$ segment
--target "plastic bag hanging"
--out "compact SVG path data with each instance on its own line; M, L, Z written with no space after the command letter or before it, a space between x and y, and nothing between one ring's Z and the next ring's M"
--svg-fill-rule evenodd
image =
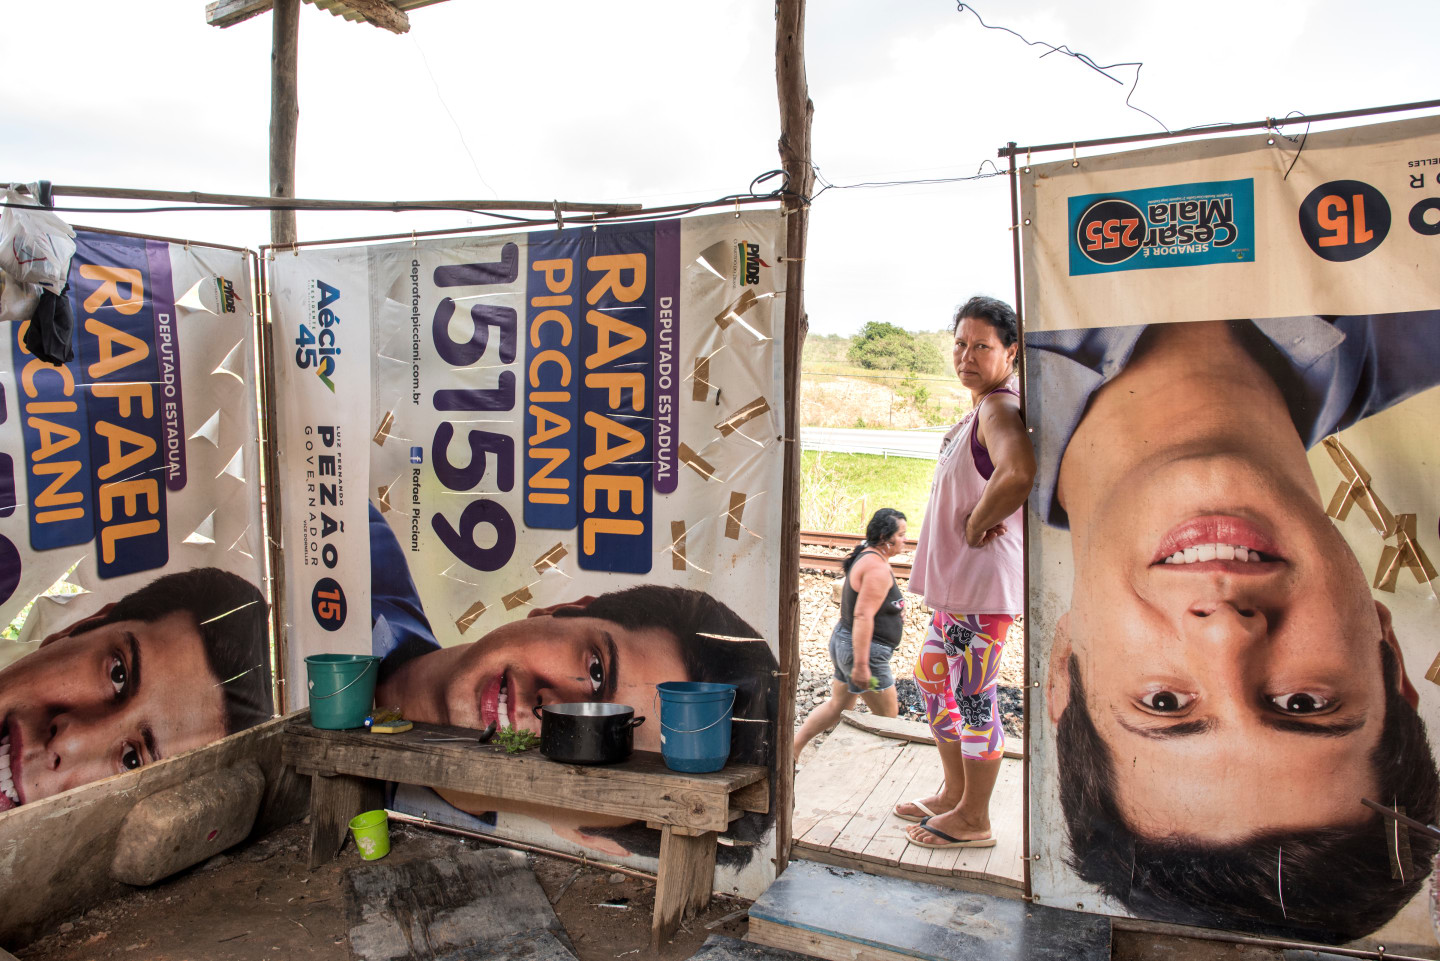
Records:
M6 188L5 201L11 205L0 210L0 269L17 282L38 284L57 295L61 293L66 283L70 262L76 250L74 230L55 214L37 205L33 197L11 185Z

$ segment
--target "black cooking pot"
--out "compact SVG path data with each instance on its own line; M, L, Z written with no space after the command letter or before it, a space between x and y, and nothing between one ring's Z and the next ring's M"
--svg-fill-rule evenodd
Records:
M610 764L627 760L633 749L633 730L645 721L644 717L634 718L634 708L622 704L599 702L581 702L542 705L531 710L541 722L541 753L553 761L575 764Z

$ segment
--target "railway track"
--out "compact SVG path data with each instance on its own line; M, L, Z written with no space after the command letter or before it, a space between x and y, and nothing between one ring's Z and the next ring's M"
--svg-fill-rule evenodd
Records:
M815 547L839 548L849 550L864 541L863 535L801 530L800 569L805 570L816 570L829 573L839 573L842 569L843 555L829 555L806 550L806 546ZM907 562L893 562L891 566L897 578L908 579L912 566ZM917 541L908 538L905 543L906 553L913 554Z

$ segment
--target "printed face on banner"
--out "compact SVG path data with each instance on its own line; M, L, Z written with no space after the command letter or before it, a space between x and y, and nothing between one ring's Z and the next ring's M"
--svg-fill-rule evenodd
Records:
M1413 429L1440 414L1440 309L1396 310L1396 298L1376 297L1376 313L1132 323L1026 333L1029 404L1041 469L1030 505L1040 536L1031 559L1033 665L1043 679L1044 716L1031 727L1041 779L1036 843L1054 856L1035 882L1042 896L1162 920L1337 943L1381 932L1386 943L1433 941L1422 910L1407 908L1426 883L1438 844L1419 832L1400 832L1360 801L1366 797L1432 824L1440 813L1440 780L1427 731L1437 720L1437 692L1419 676L1434 655L1433 564L1440 501L1426 466L1439 452L1432 432ZM1304 250L1306 219L1291 212L1288 241ZM1403 300L1437 303L1440 292L1416 289ZM1058 279L1049 296L1075 296Z
M248 310L250 266L242 254L80 231L69 273L73 360L56 365L31 353L55 333L36 338L30 321L11 324L10 364L0 374L0 607L8 626L0 643L0 813L209 743L272 716L268 607L264 595L258 490L249 481L258 471L252 319Z
M306 653L349 651L381 656L376 702L416 721L482 728L491 723L539 732L536 705L593 701L628 704L647 721L633 731L637 750L675 749L685 738L659 723L657 683L706 680L735 686L730 760L769 764L778 696L774 584L778 578L782 298L775 286L781 218L768 214L617 225L458 241L302 253L270 265L286 349L276 358L279 390L288 414L280 449L286 555L299 558L290 609L292 672ZM564 798L537 798L529 806L450 794L445 801L399 786L394 804L515 838L645 864L658 848L655 831L564 810ZM763 889L764 859L756 856L773 818L755 815L736 823L737 845L721 848L737 890Z

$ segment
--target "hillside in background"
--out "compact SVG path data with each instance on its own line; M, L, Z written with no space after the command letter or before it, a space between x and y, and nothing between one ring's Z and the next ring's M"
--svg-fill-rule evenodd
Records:
M808 335L802 355L801 426L889 429L901 430L946 427L956 422L969 407L969 398L950 368L951 334L947 331L903 332L916 346L920 362L909 367L897 362L895 366L864 366L856 360L899 361L898 351L875 350L870 357L856 355L856 336L830 335Z
M855 349L858 335L810 335L802 352L801 426L908 430L945 428L955 423L969 409L970 399L950 367L952 337L949 331L907 332L899 339L889 325L866 325L882 342L866 356ZM935 463L929 460L844 453L805 451L802 456L801 527L807 529L862 533L871 513L881 507L895 507L907 515L910 537L919 535ZM874 362L913 360L912 365L864 366L859 361ZM884 344L886 337L902 342Z

